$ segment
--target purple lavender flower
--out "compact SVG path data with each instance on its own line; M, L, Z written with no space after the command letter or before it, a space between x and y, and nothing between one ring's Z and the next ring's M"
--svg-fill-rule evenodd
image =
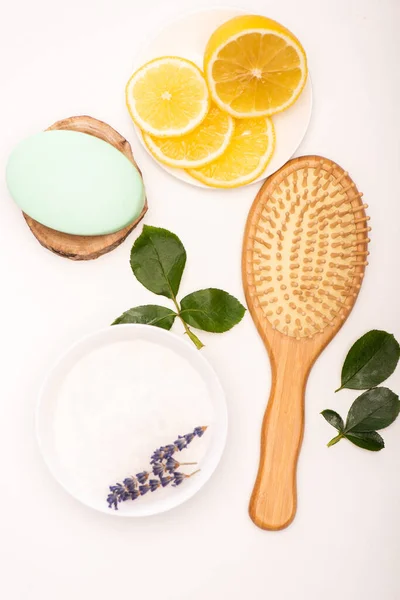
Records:
M195 436L195 434L193 433L189 433L184 436L187 442L187 444L191 444L190 443L193 439Z
M147 480L149 477L149 472L145 471L143 471L135 475L138 481L140 484L144 484Z
M141 496L145 495L150 489L150 486L147 484L143 485L140 485L139 487L139 491Z
M165 476L167 477L160 477L160 480L162 487L166 487L173 479L173 477L169 476Z
M187 434L183 436L179 435L177 440L175 440L174 444L179 451L181 451L187 447L196 436L201 438L208 426L199 426L194 429L193 432Z
M162 460L163 460L164 456L164 452L163 448L158 448L160 449L155 450L152 455L151 458L150 463L153 464Z
M118 483L114 486L109 486L110 491L114 493L114 492L118 494L124 490L124 486L120 483Z
M110 508L114 507L115 510L118 510L118 503L125 501L129 499L134 500L139 496L139 491L136 489L134 479L132 478L128 478L124 480L124 484L118 483L115 485L109 487L111 493L108 495L107 500L109 507Z
M107 501L109 509L114 507L115 510L118 510L118 506L119 498L118 494L115 492L111 492L107 497Z
M177 486L180 485L187 476L184 473L178 472L177 471L173 473L173 480L174 478L173 486Z
M194 462L187 462L183 463L179 462L172 457L169 457L167 461L165 467L166 471L171 472L171 473L177 470L180 466L198 464Z
M185 437L184 436L180 436L174 443L178 450L181 451L187 447L188 443Z
M176 451L176 447L172 444L170 444L166 446L161 446L161 447L154 451L151 457L150 463L153 464L167 458L171 455Z
M173 483L173 487L179 486L184 480L191 477L201 470L199 469L198 469L190 474L185 474L181 472L175 471L173 474L173 479L174 479Z
M193 433L199 437L202 437L207 428L207 426L204 426L200 427L196 427L193 432Z
M172 457L169 457L167 461L165 467L167 471L172 472L176 470L180 465L181 464Z
M164 464L160 462L158 462L153 464L153 468L152 470L154 475L156 476L160 476L164 473L166 468ZM170 459L170 457L167 462L167 464Z
M136 478L130 477L125 479L124 478L123 484L125 487L129 492L129 493L133 493L137 486L137 482Z
M127 492L129 493L129 499L134 500L138 498L140 494L137 487L138 483L137 479L133 477L129 477L131 478L126 478L123 482L124 485ZM121 500L125 500L122 497Z
M161 484L159 480L155 479L150 479L149 481L149 485L151 492L153 492L157 490L160 486Z
M114 495L118 500L118 502L124 501L128 499L130 495L129 491L123 484L119 483L118 483L114 486L110 486L110 490L113 496Z
M170 456L177 450L176 445L172 444L170 444L164 447L164 458L166 458Z

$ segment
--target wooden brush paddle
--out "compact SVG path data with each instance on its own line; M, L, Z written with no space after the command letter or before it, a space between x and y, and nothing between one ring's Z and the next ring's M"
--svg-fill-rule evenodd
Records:
M250 210L244 236L242 268L245 293L250 312L269 354L272 370L272 388L262 427L260 465L249 508L250 515L255 524L264 529L278 530L285 527L293 520L296 510L296 466L303 435L304 417L304 396L307 378L313 364L321 352L339 330L351 311L357 297L365 270L369 228L361 195L346 171L330 160L319 156L304 156L290 161L264 183Z

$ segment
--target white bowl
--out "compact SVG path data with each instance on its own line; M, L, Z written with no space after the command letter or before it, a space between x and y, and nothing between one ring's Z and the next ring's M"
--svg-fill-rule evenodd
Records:
M217 8L188 13L172 21L156 34L142 52L132 68L132 73L138 68L148 61L161 56L180 56L191 60L202 69L204 51L209 38L216 28L228 20L241 14L249 14L249 11L231 8ZM286 163L293 155L304 138L310 122L312 107L312 89L311 80L309 75L304 89L295 104L285 111L272 117L274 123L276 136L276 146L273 156L264 173L254 181L260 181L271 175ZM185 170L170 167L163 164L154 158L148 150L144 142L140 129L135 126L136 133L144 148L161 167L175 177L190 184L207 189L213 189L190 176Z
M60 359L48 375L40 393L36 417L37 436L43 457L55 479L74 497L91 508L117 516L143 516L159 513L177 506L193 496L211 476L221 458L227 435L227 413L224 392L214 371L201 353L185 339L160 328L146 325L116 325L93 333L72 346ZM106 500L109 486L141 471L150 469L150 455L159 446L173 443L177 437L203 425L209 425L202 438L195 437L187 449L176 453L175 458L181 462L194 462L198 465L179 468L188 474L199 467L200 471L177 487L168 486L139 498L121 503L118 511L108 508Z

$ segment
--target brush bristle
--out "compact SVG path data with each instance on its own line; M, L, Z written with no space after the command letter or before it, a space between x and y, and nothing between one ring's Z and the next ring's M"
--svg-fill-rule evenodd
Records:
M261 195L255 215L253 232L247 254L247 272L251 275L253 299L273 328L286 335L298 338L311 337L345 318L357 295L366 264L368 224L360 194L346 172L342 171L336 164L321 160L307 163L300 168L281 172L272 186L268 184L266 193Z

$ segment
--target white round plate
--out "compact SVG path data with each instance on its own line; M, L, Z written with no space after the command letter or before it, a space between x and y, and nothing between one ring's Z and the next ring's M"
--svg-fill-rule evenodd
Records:
M209 38L216 28L228 20L240 14L249 14L245 10L225 8L218 8L201 11L191 12L169 23L157 34L143 51L135 64L132 72L148 61L165 55L180 56L191 60L202 69L204 51ZM266 170L256 181L261 181L282 167L294 154L304 137L310 121L312 108L312 87L309 75L304 90L294 105L285 111L273 117L276 135L276 147L272 158ZM138 137L146 150L161 167L177 178L193 185L207 189L217 189L205 185L192 177L184 170L169 167L161 163L150 154L144 142L140 129L135 126Z
M41 391L36 416L37 435L43 456L53 476L74 497L89 507L115 516L143 516L159 513L177 506L194 495L212 475L222 455L227 433L227 414L224 393L215 372L199 351L183 338L162 329L146 325L116 325L89 335L70 348L57 363L48 376ZM106 500L111 485L144 470L150 470L150 456L156 448L174 442L178 436L191 432L196 426L209 426L201 438L195 437L187 449L173 455L179 462L197 462L195 466L181 466L179 470L188 474L197 469L201 470L177 487L167 486L138 498L120 503L118 511L108 508Z

